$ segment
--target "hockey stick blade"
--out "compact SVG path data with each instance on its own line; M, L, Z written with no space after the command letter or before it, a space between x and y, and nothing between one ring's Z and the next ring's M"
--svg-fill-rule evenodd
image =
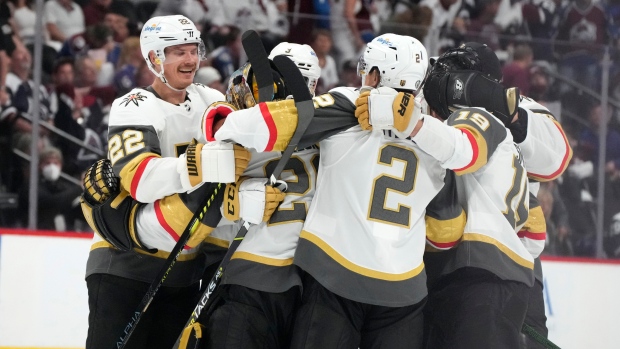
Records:
M271 173L267 176L273 179L273 183L278 178L296 148L297 143L305 132L311 121L314 116L314 107L308 87L301 73L297 67L290 59L285 56L276 56L274 60L275 65L283 76L287 87L293 95L298 113L298 122L297 127L285 151ZM224 271L229 263L232 256L246 235L250 227L249 223L242 221L242 226L230 245L228 250L221 262L216 273L212 278L185 326L184 331L191 331L191 327L196 323L202 311L208 307L208 303L213 293L221 281ZM189 334L182 333L173 347L173 349L179 348L182 337L188 341Z
M223 190L221 190L222 184L218 183L216 187L208 197L204 204L194 214L173 248L161 269L150 285L140 304L134 313L128 324L124 327L123 332L115 344L115 349L120 349L124 348L131 335L135 329L142 316L146 311L153 300L156 294L166 279L188 241L190 237L200 225L200 223L212 203Z
M273 78L267 53L257 32L253 30L248 30L242 34L242 44L252 68L258 88L259 102L271 101L274 95Z

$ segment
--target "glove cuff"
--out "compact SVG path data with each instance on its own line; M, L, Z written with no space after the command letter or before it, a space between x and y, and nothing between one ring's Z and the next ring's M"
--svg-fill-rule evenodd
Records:
M225 119L231 112L236 111L235 107L233 105L223 102L215 102L208 107L205 111L203 115L202 122L202 131L204 136L207 141L215 141L214 135L216 131L215 126L219 121Z

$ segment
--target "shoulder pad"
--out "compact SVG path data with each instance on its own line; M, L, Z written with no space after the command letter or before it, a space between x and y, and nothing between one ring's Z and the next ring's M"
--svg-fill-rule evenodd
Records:
M519 102L519 107L526 109L528 109L535 112L538 110L538 111L542 110L548 112L550 111L544 106L537 102L533 99L522 95Z
M199 83L194 83L188 86L187 90L190 94L194 93L199 95L201 99L205 102L206 105L209 105L215 102L221 101L225 101L225 96L219 91Z
M338 93L342 95L348 99L355 105L355 103L360 93L359 89L351 87L337 87L332 89L327 93Z
M158 102L157 104L157 97L152 93L144 89L139 88L135 88L126 94L114 100L110 109L109 122L109 126L134 125L155 125L159 119L158 117L162 112Z

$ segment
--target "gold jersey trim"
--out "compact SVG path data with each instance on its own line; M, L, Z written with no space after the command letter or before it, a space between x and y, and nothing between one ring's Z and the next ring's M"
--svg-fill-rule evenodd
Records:
M499 241L493 238L486 235L475 233L466 233L463 237L463 241L481 242L493 245L499 249L503 253L511 259L516 263L526 268L533 270L535 264L520 256L505 245Z

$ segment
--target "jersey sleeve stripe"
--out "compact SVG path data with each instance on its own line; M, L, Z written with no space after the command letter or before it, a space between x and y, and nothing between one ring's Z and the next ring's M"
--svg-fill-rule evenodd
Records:
M546 240L546 232L533 232L524 230L520 230L517 234L519 238L527 238L533 240L537 240L542 241Z
M177 242L179 238L183 233L193 214L183 201L179 194L175 194L157 201L155 205L156 216L160 224L172 237ZM185 249L193 248L202 242L213 230L213 228L201 223L198 227L192 234L185 247Z
M470 173L475 171L486 163L486 154L487 152L486 147L486 143L483 137L478 134L477 138L472 131L461 126L460 127L456 126L458 128L467 136L470 143L472 147L473 153L471 162L467 165L463 167L458 169L454 169L454 172L459 175Z
M269 141L267 145L268 149L267 151L281 151L285 150L297 127L298 118L297 111L293 100L285 100L283 101L261 103L261 111L264 118L266 113L269 115L269 119L272 124L268 123L266 117L265 119L269 129L270 135ZM263 111L263 106L265 107Z
M437 242L432 240L427 237L427 242L433 247L440 250L444 250L449 249L455 246L458 242L459 241L454 241L445 243Z
M462 237L466 221L466 216L463 210L461 210L460 214L456 217L449 219L438 219L428 216L425 217L427 232L427 238L428 242L435 247L442 249L450 248L455 245Z
M277 129L275 123L268 107L266 103L259 103L259 107L262 115L269 130L269 139L264 151L268 152L272 150L277 138Z
M130 170L129 176L131 176L130 183L131 183L130 188L130 192L131 196L135 199L136 197L138 186L141 178L147 165L153 158L158 157L153 154L146 153L137 157L131 162L127 164L123 171L128 167L126 166L132 166L132 163L138 163L135 171L132 175Z
M565 147L566 151L558 169L552 173L548 175L537 174L528 172L528 176L533 179L540 181L548 181L553 180L560 176L566 169L573 155L573 151L563 130L559 123L557 121L553 121L562 136L565 143Z
M159 224L163 227L166 232L173 238L175 242L178 241L179 237L176 232L168 223L165 218L161 208L160 203L161 200L158 200L154 203L154 207ZM183 247L186 250L190 248L187 245Z

